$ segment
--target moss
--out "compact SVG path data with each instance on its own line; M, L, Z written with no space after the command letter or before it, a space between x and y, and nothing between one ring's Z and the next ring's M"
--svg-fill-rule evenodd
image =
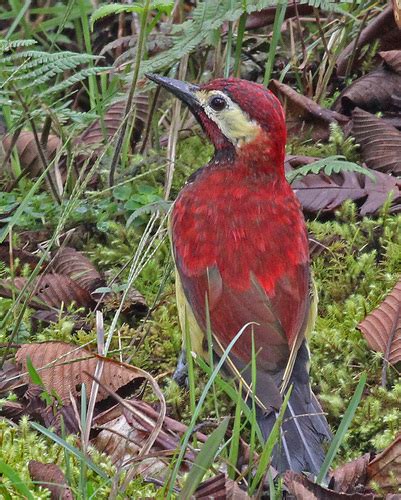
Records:
M58 465L64 473L66 473L65 450L60 446L34 431L30 426L28 419L24 416L18 426L12 425L5 419L0 419L0 444L2 452L2 458L19 476L32 493L35 499L41 499L50 498L50 492L46 489L39 486L32 481L29 474L27 465L31 459L46 463L53 463ZM88 468L85 475L87 491L97 492L97 498L108 498L111 488L111 481L117 473L108 456L90 447L89 452L90 459L106 473L111 480L105 480ZM154 492L153 486L146 484L140 478L131 482L126 493L130 499L147 496L153 496ZM75 457L70 454L69 460L71 475L71 482L70 486L75 495L79 491L78 487L81 465ZM3 476L1 483L3 489L13 498L20 498L13 484L7 477ZM66 441L73 446L78 446L77 439L73 436L69 436ZM122 494L116 498L125 498Z
M364 396L342 446L340 460L350 458L371 449L380 449L389 444L401 426L401 410L399 406L401 377L391 366L388 371L388 388L381 388L382 356L369 348L357 326L366 314L378 306L397 281L401 270L401 256L400 215L390 215L385 211L376 219L357 219L355 206L351 203L346 203L336 216L336 220L323 223L315 221L309 223L309 228L319 238L336 237L335 241L329 245L328 250L313 261L313 268L320 296L319 315L311 341L312 359L312 377L324 408L328 413L330 423L336 429L352 396L361 373L365 370L369 376Z

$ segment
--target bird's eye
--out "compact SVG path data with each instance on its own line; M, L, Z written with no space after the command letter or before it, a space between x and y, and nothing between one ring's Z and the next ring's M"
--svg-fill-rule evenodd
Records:
M226 106L226 102L224 98L223 97L215 96L210 100L209 104L212 109L216 111L220 111L224 109Z

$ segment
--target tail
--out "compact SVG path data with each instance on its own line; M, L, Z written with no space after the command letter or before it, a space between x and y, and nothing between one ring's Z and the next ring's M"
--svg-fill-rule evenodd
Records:
M286 410L281 431L281 437L280 441L273 450L272 465L280 472L287 470L292 470L297 472L306 471L317 475L324 460L324 443L331 440L331 433L326 419L319 403L310 388L308 368L309 356L308 348L304 340L298 352L290 382L292 386L292 391L288 406ZM278 415L272 412L267 415L257 408L257 420L265 440L269 436Z

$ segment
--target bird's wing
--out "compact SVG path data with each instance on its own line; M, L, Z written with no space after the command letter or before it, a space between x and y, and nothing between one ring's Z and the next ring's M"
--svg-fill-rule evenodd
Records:
M256 355L257 381L262 390L256 392L264 408L279 408L281 401L280 386L286 386L292 371L298 348L303 338L303 334L290 348L279 314L276 302L267 296L256 277L251 277L249 288L240 292L232 289L225 283L216 267L208 268L203 275L193 279L181 272L179 263L177 269L177 299L182 329L188 328L191 340L191 349L208 360L206 333L208 314L210 319L214 350L220 356L233 338L246 323L253 323L244 332L230 352L229 370L237 377L242 379L242 383L245 388L251 384L252 337L253 335ZM287 290L285 303L279 309L287 305L291 309L289 296ZM294 303L299 293L294 285ZM277 300L280 301L280 287L278 287Z
M206 195L198 196L200 188L203 192L214 183L209 179L209 184L187 186L176 201L172 214L171 234L173 253L182 291L180 299L184 309L192 315L198 327L196 337L202 336L202 341L195 342L200 348L199 354L204 354L203 338L206 332L209 316L214 345L213 349L221 355L234 337L246 325L252 323L242 334L230 351L230 357L237 370L250 381L252 354L256 353L257 382L261 389L260 396L268 394L267 405L278 408L281 400L280 389L287 364L290 374L296 354L304 336L309 314L309 287L310 277L307 236L299 207L290 188L276 191L274 199L268 191L269 187L257 186L250 196L244 197L239 205L231 202L236 196L235 188L223 199L211 199Z

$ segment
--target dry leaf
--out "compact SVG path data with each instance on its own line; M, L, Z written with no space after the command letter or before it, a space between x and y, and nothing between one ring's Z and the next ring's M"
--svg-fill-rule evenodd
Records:
M394 18L398 27L401 28L401 1L399 0L392 0L392 4L393 8Z
M222 473L201 483L192 497L198 500L206 500L212 498L216 500L250 500L251 498L246 492L242 490L236 482L229 478L223 473Z
M122 312L125 316L130 317L142 317L146 315L149 309L145 299L141 293L135 289L136 288L131 287L127 294L124 302L122 308ZM122 297L122 293L115 293L111 292L111 293L106 294L103 300L104 307L108 310L114 311L119 307Z
M96 289L107 286L103 277L88 258L81 253L72 248L66 247L58 251L50 266L52 271L69 277L82 288L87 291L94 297L93 293ZM148 306L142 294L134 288L131 287L126 296L122 309L122 313L131 317L143 317L148 311ZM109 292L105 294L100 294L101 304L108 310L116 310L120 305L122 293Z
M401 50L390 50L388 51L383 51L379 52L380 57L381 57L386 64L388 68L392 69L395 73L401 74Z
M124 115L126 104L126 100L121 100L110 105L104 115L102 123L98 118L82 132L74 142L77 145L89 146L93 150L98 150L99 146L104 143L105 139L108 145L115 138L121 126ZM132 133L131 142L132 147L138 141L148 117L148 97L143 94L137 94L133 100L133 107L135 107L135 122Z
M337 468L333 473L330 480L329 488L337 492L346 493L351 493L355 491L360 491L360 487L365 485L367 480L367 469L371 456L370 452L356 459Z
M384 357L390 364L395 364L401 361L401 279L382 303L373 311L358 325L369 345L373 350L384 353Z
M179 447L181 438L187 430L187 426L169 417L164 417L163 424L152 446L147 455L136 458L155 427L160 414L146 402L133 399L126 402L130 409L116 406L95 417L93 421L93 430L102 429L96 438L92 440L92 444L98 449L109 454L114 464L120 461L125 463L128 461L137 463L137 471L144 475L156 475L160 478L164 478L167 470L164 458L171 459ZM188 463L194 461L195 457L194 453L188 448L182 468L188 471ZM197 432L196 435L198 442L203 443L208 439L204 434Z
M56 274L45 274L34 279L26 291L27 294L32 294L28 304L35 309L55 309L59 310L63 307L65 309L74 303L78 307L83 307L86 309L90 309L94 307L95 303L89 292L80 287L79 285L67 276ZM10 298L13 296L12 292L13 288L17 293L21 292L27 283L27 278L18 277L13 280L0 280L0 296Z
M0 395L4 395L8 392L13 390L13 389L16 384L15 379L19 377L21 371L13 363L6 361L3 366L0 370Z
M360 215L376 214L387 200L390 193L393 193L393 204L392 211L397 212L401 210L401 206L397 204L401 201L401 194L400 190L401 184L396 178L379 172L374 172L375 177L375 181L364 175L352 172L343 172L345 173L334 174L329 177L323 173L319 174L309 174L294 181L292 186L305 212L309 214L315 215L321 212L332 212L339 207L346 200L352 200L359 204Z
M33 133L28 131L22 131L19 136L16 142L15 147L17 151L22 169L27 172L28 176L35 177L43 172L43 165L41 161ZM49 160L53 159L59 146L60 146L61 142L60 138L54 135L49 135L47 145L47 155ZM12 143L12 134L4 137L2 141L5 150L8 150Z
M363 110L356 108L352 114L353 123L351 132L360 147L362 157L369 168L395 174L401 175L401 158L400 154L401 146L401 133L394 127L385 123L383 120Z
M100 432L96 438L92 440L92 444L100 451L109 455L113 463L127 463L138 455L150 433L141 426L135 426L128 423L125 415L122 415L109 422L105 428ZM166 463L163 459L162 447L154 445L151 450L151 457L142 456L140 462L137 467L137 473L147 476L165 477L169 469L166 467ZM170 459L174 454L179 444L178 438L174 447L170 449ZM156 455L160 454L160 458Z
M80 252L71 247L64 247L57 252L51 263L49 268L52 272L66 276L70 278L82 288L90 293L91 293L98 288L106 286L105 280L89 259Z
M373 460L369 463L368 470L368 478L371 484L377 486L382 490L389 493L401 492L401 434L399 434L397 438L382 452Z
M269 87L283 102L286 113L286 121L288 133L298 137L309 136L316 140L326 140L330 134L329 124L337 122L341 125L347 124L350 118L331 110L323 108L318 104L309 98L300 94L290 87L276 80L271 80Z
M391 6L387 6L381 13L375 14L367 25L357 34L357 39L350 42L337 59L337 76L344 76L351 57L353 60L350 71L359 64L358 57L354 56L359 54L362 47L378 39L381 41L380 45L382 50L391 50L401 48L401 38L399 34L399 30L394 19L393 10Z
M334 104L333 109L339 113L350 115L353 109L358 107L371 112L398 110L399 107L393 98L401 93L401 75L389 69L384 68L380 68L367 74L356 80L342 92ZM400 53L401 51L393 51Z
M259 11L253 12L248 15L246 19L246 30L258 29L268 25L273 24L275 18L276 12L276 7L269 7ZM301 4L299 0L295 0L297 1L293 1L287 6L284 19L287 19L296 16L297 14L302 16L307 15L313 13L313 6L309 5ZM297 5L295 8L295 2Z
M373 493L345 493L337 492L314 483L309 479L301 474L290 471L286 471L284 478L284 484L291 494L298 500L374 500L375 496Z
M70 393L75 397L79 397L82 384L86 385L86 392L89 397L93 381L92 376L95 372L98 361L90 351L62 342L46 342L44 343L23 344L16 354L16 361L21 365L22 373L27 371L26 359L29 355L34 367L38 371L47 392L50 393L54 390L60 397L62 401L68 403L70 399ZM113 363L104 363L101 382L114 392L136 379L143 378L143 372L135 367L131 370ZM100 401L108 397L109 393L104 388L100 386L96 401ZM22 376L23 382L30 383L28 374ZM51 364L45 368L41 368Z
M51 491L51 500L72 500L73 496L71 491L68 487L64 474L61 470L58 465L51 463L44 463L33 460L28 463L28 468L32 481L35 481L39 485Z
M12 258L13 269L14 273L19 274L22 270L25 265L29 266L30 269L33 270L39 262L39 257L27 251L17 248L12 248L12 251L10 253L10 247L9 242L4 242L0 244L0 261L4 262L6 266L10 267L10 261ZM16 266L16 261L18 258L18 266Z

